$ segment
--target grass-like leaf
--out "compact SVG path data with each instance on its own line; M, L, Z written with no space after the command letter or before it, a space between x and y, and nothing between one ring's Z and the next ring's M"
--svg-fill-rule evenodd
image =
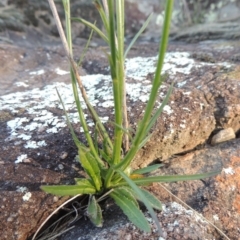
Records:
M95 3L95 5L99 13L101 18L104 25L104 27L107 33L108 31L109 33L109 25L106 14L103 9L101 2L98 0L96 0Z
M140 144L139 143L138 150L140 150L144 145L145 147L145 144L149 141L152 136L152 134L150 134L144 138Z
M134 181L127 176L124 172L120 170L116 170L124 179L128 184L136 193L138 197L139 197L144 204L148 210L151 216L155 222L160 236L164 235L162 233L162 231L159 222L157 218L149 201L145 196L145 195L140 188L136 185Z
M151 129L154 124L155 123L162 112L167 103L169 99L173 89L173 84L175 83L172 83L162 103L161 102L161 106L159 108L154 114L150 121L146 130L146 134L148 134L148 133Z
M101 207L99 205L96 200L94 196L90 196L90 198L87 209L87 215L93 224L97 227L102 227L103 222L102 213Z
M151 19L153 14L151 13L147 19L144 23L141 28L134 37L127 48L125 52L124 57L126 58L129 51L132 47L136 41L142 33L146 28L148 25Z
M219 170L207 173L190 175L182 175L164 176L158 176L141 178L132 180L138 185L143 185L155 182L171 182L184 181L193 180L197 180L210 177L215 176L221 172L221 169ZM126 185L120 182L119 182L118 185Z
M129 199L134 202L137 207L139 207L138 203L136 199L136 196L132 193L134 192L130 190L132 189L127 186L123 186L123 187L116 188L114 191L121 195L122 196L123 196Z
M123 132L129 136L130 140L132 140L132 134L130 134L130 132L135 133L135 131L131 128L127 128L127 129L123 127L118 124L115 123L111 121L108 122L110 122L114 125L121 129Z
M108 45L108 39L104 33L96 26L88 21L85 20L81 18L72 18L72 20L80 22L89 27L89 28L94 30Z
M58 89L56 88L57 93L63 108L67 123L68 127L69 127L72 138L74 141L75 145L79 148L80 146L84 146L79 140L74 131L69 118L67 112L65 108L64 102L63 102L60 94L59 93Z
M60 196L74 196L78 194L94 194L96 191L95 187L89 182L89 184L88 185L84 183L83 185L68 185L50 186L41 186L41 189L48 193Z
M110 193L110 196L114 199L115 203L119 206L130 221L143 231L150 232L150 227L144 215L140 209L136 206L135 201L125 196L121 195L121 191L117 190L119 189L114 189L114 191Z
M144 174L149 173L156 170L164 165L165 164L153 164L155 165L151 165L141 169L134 170L132 173L133 174Z
M144 189L141 189L142 192L149 202L154 209L158 210L162 210L162 205L160 200L148 191ZM142 201L140 196L137 195L137 199L140 201Z
M82 166L89 176L93 182L96 189L98 191L100 190L102 186L102 182L99 165L97 161L94 157L90 152L83 149L79 149L79 154L80 162Z
M81 54L78 62L78 66L80 66L82 63L86 53L89 47L89 45L91 41L93 33L93 29L92 28L87 42L83 50L82 54ZM97 22L94 22L94 26L96 23Z

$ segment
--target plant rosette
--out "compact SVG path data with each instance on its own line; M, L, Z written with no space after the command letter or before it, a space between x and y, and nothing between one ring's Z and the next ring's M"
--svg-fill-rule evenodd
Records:
M145 186L155 182L172 182L201 179L219 174L220 170L208 173L189 175L163 176L152 176L149 174L163 165L156 164L137 170L130 170L131 163L138 151L147 143L151 136L151 130L160 115L170 96L173 88L173 83L168 91L164 100L158 109L154 110L155 103L159 93L159 89L164 79L161 77L161 73L167 48L169 31L170 27L173 4L174 0L166 0L164 19L156 69L149 98L145 108L144 114L137 127L136 131L132 130L128 122L126 99L125 72L124 65L128 52L131 48L140 34L145 30L151 17L151 14L125 51L124 40L124 0L115 1L113 0L97 0L93 1L103 22L104 32L95 25L81 18L71 18L70 8L70 4L69 0L63 0L63 4L65 11L66 38L55 6L53 0L48 0L63 44L63 46L70 63L72 87L80 122L83 129L87 144L80 142L73 129L63 102L59 93L57 92L63 107L69 128L73 139L78 150L78 159L87 176L86 178L75 178L76 185L44 186L41 187L45 192L61 196L75 196L80 194L87 195L87 205L84 209L84 214L90 219L92 223L99 227L103 225L102 211L99 203L109 197L118 205L127 216L130 221L143 231L150 232L151 228L148 222L139 206L139 201L143 202L151 216L155 222L159 235L162 236L162 231L158 220L153 210L162 210L161 202L154 195L143 188ZM109 134L89 100L80 76L78 73L78 67L73 58L71 32L71 20L80 22L89 27L105 41L109 47L109 52L105 52L109 62L112 82L114 109L113 138ZM83 99L87 107L89 114L95 124L95 132L91 135L88 128L80 97ZM89 44L90 38L80 59L82 60Z

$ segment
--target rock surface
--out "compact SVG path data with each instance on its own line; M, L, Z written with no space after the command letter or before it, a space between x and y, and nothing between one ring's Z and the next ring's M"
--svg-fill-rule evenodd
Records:
M135 240L139 239L144 240L150 240L161 239L157 234L152 218L147 213L145 214L151 226L151 233L146 233L139 230L133 225L126 220L126 219L117 208L113 208L107 210L105 214L110 216L105 221L105 225L104 229L94 227L90 225L88 221L83 221L76 224L74 229L61 237L60 240L70 240L74 239L83 240L90 239L113 240L119 240L124 239ZM192 211L185 208L181 205L175 202L171 202L173 203L163 204L163 211L156 214L160 222L162 229L164 237L163 239L188 239L195 240L199 239L199 235L203 239L214 239L214 230L205 220L198 216Z
M216 177L199 181L195 181L183 182L164 184L167 188L179 198L192 207L202 213L204 217L205 217L220 229L231 239L239 239L240 235L240 232L238 227L240 223L240 210L239 201L240 193L239 189L240 153L240 139L234 140L219 144L216 146L196 151L189 153L184 156L179 156L169 161L169 167L158 170L155 174L161 174L165 175L174 174L193 174L199 172L206 172L216 168L223 167L221 174ZM157 194L164 201L168 201L171 197L167 192L165 197L163 191L159 191L158 186L156 191L154 191L154 186L150 189ZM216 239L221 239L217 237Z

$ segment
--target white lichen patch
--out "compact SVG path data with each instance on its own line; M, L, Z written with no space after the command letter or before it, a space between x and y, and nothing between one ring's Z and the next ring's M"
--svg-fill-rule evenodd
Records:
M41 70L29 72L29 75L41 75L45 73L45 70L41 69Z
M181 128L185 129L186 127L186 125L184 124L180 124L180 128Z
M65 75L71 73L68 71L66 71L59 68L56 68L55 71L58 75Z
M174 202L172 202L169 208L166 208L166 206L163 207L163 213L166 214L167 214L172 211L177 215L184 215L186 214L192 216L197 221L205 222L206 224L206 220L200 215L202 214L197 214L195 211L186 209L186 208L178 203Z
M197 62L192 58L191 57L190 53L186 52L170 52L165 55L164 66L163 64L162 74L163 74L167 72L172 75L176 74L177 73L190 74L191 71L193 67L198 68L196 67L200 67L204 65L209 65L209 63ZM154 73L156 69L157 57L150 57L146 58L138 57L137 58L127 59L126 62L126 75L131 78L138 80L144 80L148 74L152 74ZM186 84L186 80L185 82L179 83L179 87L180 87ZM224 64L224 66L230 66L225 64ZM214 65L212 64L210 63L210 65Z
M167 113L169 116L172 112L173 114L173 111L169 105L165 105L163 109L163 111Z
M23 141L25 148L38 148L46 145L46 141L36 141L33 136L37 133L57 133L63 128L67 126L64 114L60 115L55 113L50 109L63 109L58 97L56 90L57 87L66 109L69 113L69 118L72 123L79 123L79 117L77 112L72 90L71 84L59 83L48 85L41 89L37 88L22 92L17 92L0 97L0 109L9 111L14 114L22 113L15 118L7 122L10 136L7 140L17 139ZM128 99L132 102L139 101L145 103L148 101L151 88L151 80L149 76L154 73L156 69L157 57L152 57L146 58L138 57L126 60L126 80L127 78L126 90ZM93 106L105 114L105 111L112 115L113 103L112 84L110 76L100 74L81 76L90 102ZM166 54L165 63L162 74L168 72L173 80L177 72L184 74L189 74L192 68L201 67L205 63L197 63L191 58L189 53L185 52L173 52ZM26 70L31 75L41 75L47 73L43 68L35 71ZM172 115L173 111L169 105L166 105L163 110L167 115ZM159 93L159 97L164 99L166 86L161 86ZM68 74L70 73L57 67L54 71L60 75ZM106 122L109 120L109 116L101 116L101 121ZM82 97L79 97L84 111L86 107L83 101ZM88 125L92 127L92 122L87 119ZM184 86L185 81L178 86ZM190 91L184 94L189 95ZM81 127L79 131L84 131ZM169 131L171 135L173 130Z
M231 175L235 174L234 168L233 170L231 167L227 167L229 168L223 168L222 171L227 175Z
M181 82L177 83L177 87L181 88L182 87L188 82L186 81Z
M26 194L22 197L23 201L29 201L29 200L31 197L32 196L31 192L26 192L28 193L24 193Z
M17 161L16 159L15 163L20 163L24 161L26 158L27 160L27 154L23 154L19 156L18 155Z
M16 192L20 192L23 193L28 191L27 187L23 187L17 186Z
M190 109L185 107L181 108L186 111L190 112Z
M41 141L37 141L39 142L33 141L28 141L24 146L25 148L29 148L34 149L45 146L47 145L45 141L43 140Z
M29 85L23 82L16 82L15 85L19 87L26 87L24 88L29 87Z

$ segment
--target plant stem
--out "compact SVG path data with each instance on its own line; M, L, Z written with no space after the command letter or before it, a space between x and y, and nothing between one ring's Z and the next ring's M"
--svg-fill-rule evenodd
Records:
M118 168L122 168L123 170L127 167L128 167L138 150L138 148L141 142L145 136L149 121L151 117L152 110L153 110L159 88L161 86L162 82L161 76L161 72L164 60L164 58L167 47L169 31L171 20L171 16L173 4L174 0L168 0L166 4L165 15L164 24L162 32L162 38L160 44L160 48L158 57L157 68L155 74L149 100L146 107L145 113L139 127L136 135L133 141L133 143L130 149L123 160L115 167Z
M96 112L89 102L86 92L83 85L79 73L78 75L77 65L74 60L69 46L67 41L63 30L62 25L57 12L56 7L53 0L48 0L51 9L56 23L61 40L66 54L69 60L71 67L72 70L77 81L83 98L87 106L89 111L91 114L93 119L98 125L104 138L106 138L109 145L112 149L112 143L107 133ZM91 147L91 151L95 152L94 156L97 156L96 150L94 151L95 148L93 147L94 145L92 142L92 140L88 139L89 142L88 142ZM70 18L69 21L70 23Z
M114 138L113 159L113 163L116 164L120 162L121 155L122 141L122 137L123 133L121 128L118 126L122 126L122 96L123 92L121 91L122 89L122 68L121 57L119 60L119 52L121 52L120 47L117 48L116 45L117 42L115 36L115 17L114 12L115 14L114 1L112 0L108 0L109 16L109 39L111 54L109 57L110 64L111 68L111 74L113 85L114 103L115 117ZM121 17L117 16L117 24L116 22L118 29L120 24ZM122 36L118 36L118 38L120 37ZM123 0L118 0L121 1Z
M120 89L120 93L122 93L122 101L123 121L123 127L127 130L129 126L128 125L127 107L126 100L126 90L125 71L124 64L125 60L124 53L124 0L118 0L120 1L116 1L116 7L117 27L118 52L119 66L119 73ZM129 148L129 138L127 133L124 133L124 142L125 152L127 152Z

